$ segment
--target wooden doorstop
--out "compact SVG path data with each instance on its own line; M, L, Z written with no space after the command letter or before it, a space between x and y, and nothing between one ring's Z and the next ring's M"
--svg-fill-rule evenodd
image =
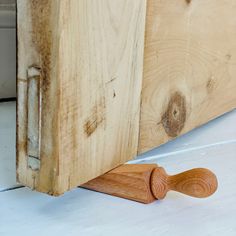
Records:
M115 196L132 200L144 203L150 203L157 199L163 199L169 190L177 191L193 197L204 198L213 194L216 190L218 185L216 175L209 170L204 168L197 168L189 170L173 176L168 175L163 168L155 164L126 164L118 167L82 185L81 187Z

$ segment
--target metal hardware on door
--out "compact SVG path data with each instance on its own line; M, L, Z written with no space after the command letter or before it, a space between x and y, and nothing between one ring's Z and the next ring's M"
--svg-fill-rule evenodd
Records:
M28 166L32 169L37 171L40 167L40 139L41 117L41 88L40 90L41 84L40 86L41 80L41 73L39 68L35 67L30 67L27 72L28 77L27 84L27 107L28 105L27 116L28 121L27 124L27 146L28 162Z

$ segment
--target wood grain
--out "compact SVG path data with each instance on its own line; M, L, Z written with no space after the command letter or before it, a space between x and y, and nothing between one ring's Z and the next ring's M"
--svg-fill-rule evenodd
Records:
M152 193L150 183L151 176L152 172L157 166L156 164L141 164L135 165L129 164L131 165L122 165L112 170L107 173L92 180L81 186L91 190L97 191L115 196L124 198L144 203L149 203L154 202L155 198Z
M144 76L143 80L141 113L139 147L139 153L147 151L191 130L228 111L236 107L236 30L236 17L235 19L236 3L234 0L228 0L224 1L218 0L214 1L208 0L189 1L183 0L149 0L147 4L146 34L145 43L144 66Z
M173 176L169 176L162 167L158 167L153 170L150 183L152 192L154 196L158 199L162 199L166 196L167 192L171 190L183 193L190 196L199 198L203 198L207 197L211 195L217 190L218 184L217 179L214 173L213 173L207 169L203 168L197 168L189 170Z
M135 157L137 153L142 73L146 1L140 0L119 1L105 0L94 1L90 0L67 0L63 1L49 0L18 0L18 133L17 137L18 161L17 173L19 182L37 190L54 195L58 195L91 179L106 172L120 164ZM40 71L42 79L41 92L42 96L40 138L40 167L38 171L30 169L27 162L27 134L26 130L27 122L27 77L26 70L31 66Z
M170 176L166 173L164 169L155 164L126 164L118 167L105 174L94 179L83 185L82 187L93 190L119 197L125 198L143 203L150 203L157 199L163 199L166 195L168 191L172 190L183 193L192 197L203 198L210 196L215 192L218 186L217 179L214 173L213 173L207 169L201 168L197 168L186 171L176 175Z

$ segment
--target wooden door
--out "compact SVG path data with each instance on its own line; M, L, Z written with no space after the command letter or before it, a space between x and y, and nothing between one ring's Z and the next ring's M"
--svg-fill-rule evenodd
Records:
M91 179L133 158L137 155L138 140L143 57L146 7L146 0L100 0L96 1L90 0L18 0L17 4L18 16L18 106L17 165L18 181L36 190L54 195L58 195Z
M236 4L234 0L191 0L121 0L117 1L113 0L17 0L18 16L18 67L17 170L19 182L39 191L54 195L59 195L104 173L133 158L139 153L147 151L183 134L236 107Z
M143 81L142 90L142 101L140 127L139 149L139 153L147 151L183 134L236 107L236 19L235 15L236 9L236 2L232 0L223 1L219 0L148 0L147 10Z

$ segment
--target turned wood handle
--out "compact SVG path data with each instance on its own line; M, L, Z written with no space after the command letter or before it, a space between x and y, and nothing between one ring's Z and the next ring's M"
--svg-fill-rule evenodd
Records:
M192 169L176 175L169 176L162 167L158 167L153 170L151 178L151 189L154 196L158 199L163 199L166 195L169 190L177 191L188 195L193 197L202 198L207 197L213 194L216 190L218 185L216 175L209 170L204 168L198 168Z

